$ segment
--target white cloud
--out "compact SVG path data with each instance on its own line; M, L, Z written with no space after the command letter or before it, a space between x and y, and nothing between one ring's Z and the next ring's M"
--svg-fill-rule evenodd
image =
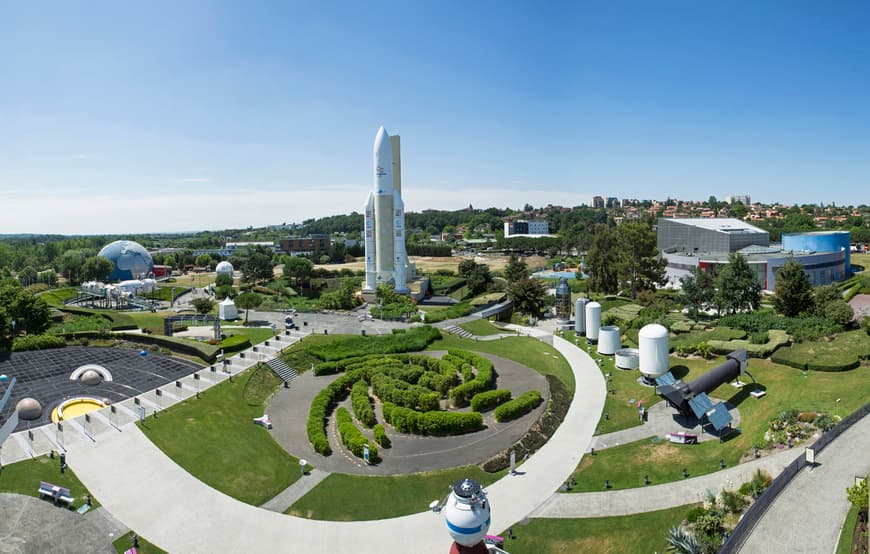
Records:
M200 192L185 191L149 193L133 190L126 195L102 192L58 193L49 196L38 194L11 194L3 199L3 216L0 220L0 233L44 233L85 234L159 232L254 227L363 210L369 186L336 186L311 188L290 188L278 191L253 190L211 193L205 196ZM554 190L483 188L448 190L441 188L406 188L404 196L407 211L418 211L429 209L460 209L471 204L478 208L497 207L521 207L524 203L573 206L589 202L592 195Z

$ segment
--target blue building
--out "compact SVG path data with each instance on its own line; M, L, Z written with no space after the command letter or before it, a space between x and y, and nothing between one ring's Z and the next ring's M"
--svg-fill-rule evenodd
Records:
M796 252L845 252L845 273L851 273L850 258L850 248L851 236L850 231L821 231L817 232L786 233L782 235L782 249Z

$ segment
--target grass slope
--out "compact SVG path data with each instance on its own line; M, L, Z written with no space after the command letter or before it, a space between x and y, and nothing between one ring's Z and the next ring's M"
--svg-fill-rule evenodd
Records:
M573 373L567 361L551 346L531 337L509 337L495 341L487 342L478 342L465 339L452 335L445 335L442 339L431 344L427 350L445 350L453 348L489 353L516 361L533 369L544 375L554 375L565 383L569 391L573 394L576 386Z
M252 418L262 416L265 402L282 383L266 366L257 366L236 377L233 382L226 381L203 392L201 399L191 398L160 413L159 419L149 418L139 427L159 448L187 471L212 487L249 504L260 505L274 496L299 478L298 460L281 448L265 428L252 424Z
M499 479L505 472L487 473L476 466L465 466L440 471L394 476L363 476L334 473L330 475L314 489L296 502L286 513L312 519L342 521L373 520L401 516L425 511L432 500L444 500L455 482L466 477L473 478L485 486Z
M506 541L505 548L513 554L557 554L574 553L595 554L648 554L652 552L665 552L667 547L666 539L667 529L682 522L691 506L683 506L674 508L625 516L578 519L563 519L537 518L531 519L528 525L514 525L512 529L515 539Z
M740 434L725 443L711 441L696 445L677 445L665 442L653 443L648 439L599 451L593 457L585 456L574 473L577 483L571 492L582 492L604 490L604 480L608 479L612 488L621 489L643 486L643 475L648 474L653 485L682 479L681 468L686 467L690 477L719 471L719 460L723 459L729 467L738 463L742 455L762 440L769 421L785 410L826 412L844 417L862 405L870 393L868 369L864 367L849 371L833 373L810 372L805 378L801 371L764 360L752 360L749 364L749 370L768 394L760 400L748 396L754 386L750 384L741 391L726 383L711 393L712 397L727 400L739 407L741 414ZM690 381L721 363L722 357L711 360L671 358L672 373L686 381Z
M503 333L513 333L513 331L500 329L502 328L497 327L487 320L483 319L479 319L458 325L463 329L475 335L482 336L486 336L495 335Z
M70 489L71 497L75 498L71 509L77 509L86 502L86 495L90 493L68 466L62 475L59 468L59 458L51 459L47 456L41 456L34 459L21 461L4 466L0 473L0 492L15 493L28 496L39 497L38 491L41 480ZM97 501L93 498L93 506L100 506Z
M138 537L139 546L137 549L137 554L167 554L166 552L143 538ZM119 554L124 554L125 552L133 547L132 538L130 534L125 534L116 539L112 544L115 550Z

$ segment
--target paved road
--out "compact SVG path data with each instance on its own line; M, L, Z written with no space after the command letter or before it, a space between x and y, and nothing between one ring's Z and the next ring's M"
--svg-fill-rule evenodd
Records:
M815 459L821 464L814 468L806 467L792 480L759 522L740 552L749 553L790 552L797 553L826 553L835 551L841 529L849 507L845 489L853 485L855 476L865 476L870 470L870 415L862 419L825 448Z
M162 548L171 552L271 552L291 544L294 551L310 553L353 551L357 553L408 552L442 554L449 548L450 541L445 529L442 515L426 512L399 518L366 522L323 522L287 516L242 503L211 488L196 479L168 458L133 425L128 425L111 440L78 445L70 449L69 464L83 482L112 514ZM543 503L573 471L588 448L597 422L603 408L606 390L602 374L590 357L563 339L554 338L554 346L569 362L574 372L577 392L563 423L550 440L522 465L523 474L506 477L487 488L493 509L491 531L498 534L530 514Z
M89 512L83 516L69 509L55 506L49 501L12 493L1 493L0 498L0 554L22 554L38 552L67 553L115 553L111 542L122 534L127 533L128 529L108 515L102 507Z
M775 477L795 458L803 454L804 450L800 448L795 448L714 473L665 484L646 487L604 492L574 493L556 493L540 508L534 512L533 517L550 518L581 518L626 515L664 509L701 501L708 490L718 491L723 488L734 489L751 478L757 469L763 469Z

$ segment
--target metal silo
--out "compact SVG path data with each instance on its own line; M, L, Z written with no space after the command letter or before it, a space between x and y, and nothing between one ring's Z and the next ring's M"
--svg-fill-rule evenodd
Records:
M577 335L585 335L586 331L585 318L585 308L589 301L587 298L578 298L575 303L575 319L574 330Z
M586 332L587 340L593 342L597 342L599 334L599 330L601 321L601 306L598 302L594 302L587 303L585 308Z

